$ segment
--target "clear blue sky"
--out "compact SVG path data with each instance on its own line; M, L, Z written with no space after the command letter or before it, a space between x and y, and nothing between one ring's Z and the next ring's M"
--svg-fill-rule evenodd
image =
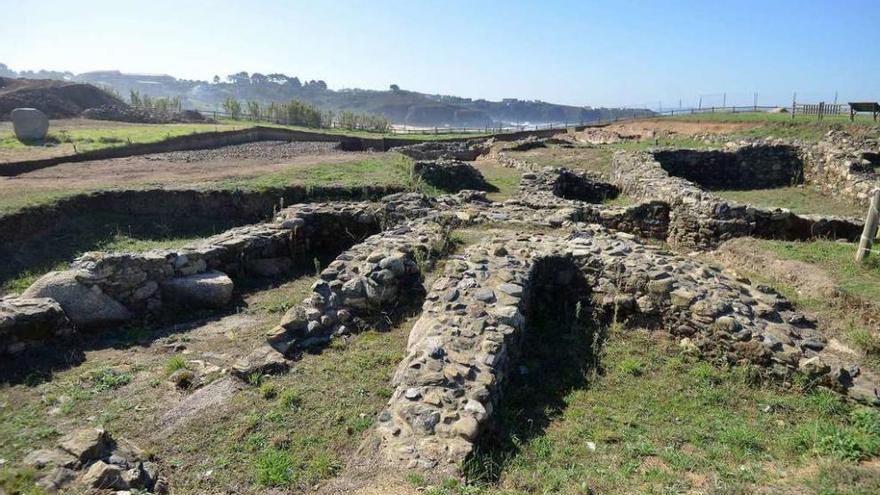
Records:
M677 105L680 98L687 107L704 94L704 105L721 104L721 92L728 92L728 103L751 104L753 91L759 92L759 103L789 102L794 90L807 100L832 99L836 90L842 99L880 99L880 0L644 1L383 1L186 1L0 0L4 17L0 31L0 60L14 69L51 69L78 72L103 69L167 74L204 79L237 71L280 72L306 79L323 79L332 87L386 88L392 83L418 91L494 99L514 97L580 105Z

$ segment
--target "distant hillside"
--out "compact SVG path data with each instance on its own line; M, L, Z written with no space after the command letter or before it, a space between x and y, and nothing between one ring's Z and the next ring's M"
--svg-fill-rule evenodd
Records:
M650 115L650 111L643 109L600 108L580 107L514 99L491 101L440 95L432 95L400 89L394 84L386 91L355 89L330 90L324 81L305 81L282 74L267 74L240 72L222 79L217 76L211 81L185 80L166 75L125 74L118 71L100 71L78 74L50 72L70 80L90 83L111 89L126 99L133 89L143 95L173 97L180 97L185 107L207 110L218 109L224 100L231 97L241 101L255 100L262 103L281 102L298 99L334 112L345 111L382 115L397 124L416 126L459 126L478 127L506 124L588 123L621 114ZM50 73L45 71L21 73L25 77ZM0 75L13 72L0 63Z

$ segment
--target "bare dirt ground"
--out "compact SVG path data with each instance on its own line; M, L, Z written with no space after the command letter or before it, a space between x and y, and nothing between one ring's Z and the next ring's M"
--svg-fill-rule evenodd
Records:
M368 153L355 153L336 150L324 143L260 142L214 149L167 153L76 163L61 164L12 177L0 177L0 193L27 190L57 190L61 186L72 189L107 188L140 185L179 187L236 177L252 177L301 165L331 164L367 158Z
M762 126L760 122L744 122L736 123L679 121L664 119L662 120L644 120L618 123L609 125L604 129L626 135L639 136L643 138L652 137L659 131L690 136L698 134L724 134Z

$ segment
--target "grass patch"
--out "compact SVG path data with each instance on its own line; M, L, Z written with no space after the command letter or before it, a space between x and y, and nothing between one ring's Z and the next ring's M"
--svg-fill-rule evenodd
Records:
M864 216L866 210L839 197L831 197L823 194L808 185L768 189L742 190L727 190L711 191L716 195L732 201L773 208L784 208L798 214L818 214L860 218Z
M852 244L823 240L808 242L798 242L761 240L758 245L783 258L796 260L817 265L827 270L837 285L843 290L866 301L877 301L880 296L880 258L874 257L870 258L864 263L855 263L854 258L856 246Z
M187 369L188 365L186 360L183 355L177 354L168 359L166 363L164 368L166 376L169 376L175 372L182 369Z
M91 383L94 389L99 392L115 389L127 385L133 380L134 371L123 372L106 366L102 366L94 370L89 371L84 377L85 380Z
M877 458L880 439L880 412L849 404L830 392L801 393L783 390L773 385L757 388L740 368L719 368L678 354L677 346L642 331L613 332L602 351L601 373L561 396L562 407L546 426L535 434L515 438L517 449L493 467L498 468L497 483L446 484L432 489L438 494L589 493L747 493L762 488L774 493L876 493L880 488L880 470L858 465L859 460ZM517 417L525 425L527 416Z
M320 164L290 168L282 171L251 177L234 178L205 185L204 189L236 189L260 191L297 185L303 185L307 187L327 186L332 185L348 187L359 187L385 185L405 186L410 179L413 160L401 154L390 152L360 160L338 163L331 166Z
M478 161L471 164L480 171L488 183L495 187L498 191L489 192L486 197L493 201L503 201L514 197L518 191L522 172L512 168L502 166L486 161Z
M112 126L100 121L93 128L84 125L68 126L62 123L60 128L50 128L46 142L55 143L71 153L89 151L132 144L153 143L179 136L210 132L234 130L252 126L254 124L240 123L196 124L135 124L119 123ZM0 130L0 149L23 150L43 147L23 144L14 136L14 132L10 130Z

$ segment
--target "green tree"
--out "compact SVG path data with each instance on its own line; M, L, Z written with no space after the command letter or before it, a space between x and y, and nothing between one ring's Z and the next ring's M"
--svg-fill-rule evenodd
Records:
M223 103L223 109L232 119L236 120L240 119L242 110L241 104L234 98L228 97Z

